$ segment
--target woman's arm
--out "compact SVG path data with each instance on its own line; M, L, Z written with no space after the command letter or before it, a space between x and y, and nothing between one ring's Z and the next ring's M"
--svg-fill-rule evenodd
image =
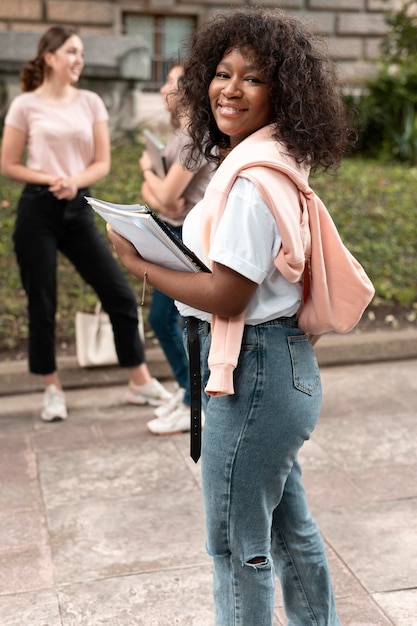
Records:
M183 167L180 163L176 162L172 164L164 178L158 177L152 170L152 163L146 150L138 160L143 172L143 176L149 188L150 193L154 196L159 204L163 206L170 206L176 201L181 198L185 190L191 181L195 173Z
M121 261L132 274L143 280L146 272L146 281L151 285L171 298L182 302L190 306L216 315L228 317L242 313L246 308L258 285L222 264L214 263L212 269L212 273L200 272L196 273L171 270L148 262L139 256L134 246L111 228L108 232L108 236Z
M43 185L53 185L58 179L56 176L43 172L31 170L23 163L23 155L27 140L26 134L14 127L7 124L4 127L3 134L1 156L1 172L5 177L19 182Z
M145 181L141 187L141 193L142 201L154 209L166 216L177 218L182 216L184 211L185 202L185 198L180 198L170 205L164 205L158 201L158 200L155 196L151 191L149 185Z

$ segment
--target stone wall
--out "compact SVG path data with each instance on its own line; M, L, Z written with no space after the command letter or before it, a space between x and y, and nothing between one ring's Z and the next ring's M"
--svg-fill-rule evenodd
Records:
M2 30L43 32L46 25L57 23L71 24L78 26L81 34L122 34L122 13L180 15L195 16L199 24L214 12L235 6L257 3L245 0L41 0L0 0L0 39ZM261 5L267 7L279 7L312 23L314 29L325 36L331 53L340 68L340 81L351 86L360 84L375 71L375 61L379 55L379 43L386 29L383 15L384 10L400 7L401 0L268 0Z
M117 38L122 35L123 14L152 14L194 16L198 26L217 11L257 3L250 0L18 0L0 0L0 57L3 42L14 33L40 35L49 25L62 24L76 26L83 39L98 36L106 41L109 36ZM324 36L331 54L339 67L339 79L346 91L360 87L364 80L375 73L381 39L386 31L384 11L397 8L401 5L401 0L267 0L261 4L265 7L278 7L309 22L315 31ZM142 93L140 81L117 80L113 75L111 82L95 68L86 67L84 73L85 84L100 92L109 107L113 139L128 133L139 125L148 125L155 128L169 126L169 120L158 93ZM18 86L18 69L9 69L5 79L4 60L0 59L0 117ZM5 94L5 82L8 86Z

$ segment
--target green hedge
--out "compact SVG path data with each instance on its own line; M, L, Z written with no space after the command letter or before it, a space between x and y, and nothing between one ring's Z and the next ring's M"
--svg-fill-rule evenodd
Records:
M417 169L403 164L386 164L360 158L349 158L344 161L336 174L316 176L310 180L312 186L322 198L333 217L346 244L362 263L375 285L378 298L388 302L412 305L417 299L417 211L416 207ZM2 179L0 190L1 215L0 224L0 352L24 345L27 333L26 300L21 285L12 246L12 235L16 203L21 188L18 184ZM111 174L92 189L94 195L114 202L131 203L140 201L139 193L141 181L138 160L143 148L141 144L113 147ZM82 281L65 258L59 256L59 297L57 323L57 342L71 344L74 339L74 317L77 309L92 310L96 301L95 294ZM127 276L136 293L140 294L141 286L137 280ZM104 222L97 216L97 224L104 235Z
M396 11L386 11L385 16L388 31L382 41L378 74L367 82L361 95L346 98L357 109L360 129L359 138L359 148L363 154L387 161L397 160L417 166L417 17L415 0L408 0Z

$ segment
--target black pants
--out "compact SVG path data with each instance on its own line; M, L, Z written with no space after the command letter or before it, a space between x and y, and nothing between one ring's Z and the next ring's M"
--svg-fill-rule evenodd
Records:
M57 200L45 186L25 185L19 201L14 236L14 245L23 285L28 298L29 332L29 370L35 374L45 375L56 371L55 344L55 321L57 294L57 250L61 251L70 261L85 281L92 286L112 322L116 349L120 366L133 367L145 362L144 349L138 333L137 305L135 296L117 262L113 257L107 244L94 225L93 211L84 198L88 190L79 190L77 197L71 201Z

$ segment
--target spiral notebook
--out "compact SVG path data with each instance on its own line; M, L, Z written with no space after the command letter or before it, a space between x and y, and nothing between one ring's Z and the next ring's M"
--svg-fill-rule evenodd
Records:
M144 259L159 265L176 270L197 272L201 271L210 272L209 268L189 249L149 207L137 204L131 205L116 204L90 197L85 197L90 206L117 232L130 241Z

